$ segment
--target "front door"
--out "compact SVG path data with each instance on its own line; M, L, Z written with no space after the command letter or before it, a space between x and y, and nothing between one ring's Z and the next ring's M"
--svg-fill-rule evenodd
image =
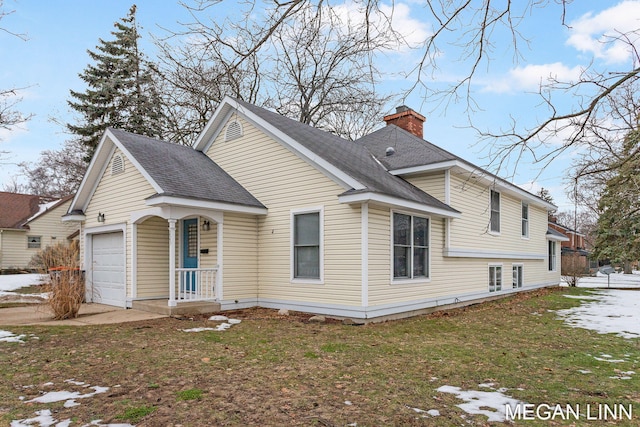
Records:
M183 251L182 255L183 263L183 268L189 268L198 269L198 221L196 218L183 220ZM196 292L196 271L191 272L185 272L182 276L182 286L185 291Z

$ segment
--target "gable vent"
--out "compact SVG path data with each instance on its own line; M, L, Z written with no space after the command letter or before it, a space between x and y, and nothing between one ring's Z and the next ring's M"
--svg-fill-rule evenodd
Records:
M242 126L238 121L233 121L228 124L225 135L225 141L229 141L240 137L243 135L243 131Z
M124 160L123 158L120 154L116 154L113 159L111 170L111 174L114 175L124 172Z

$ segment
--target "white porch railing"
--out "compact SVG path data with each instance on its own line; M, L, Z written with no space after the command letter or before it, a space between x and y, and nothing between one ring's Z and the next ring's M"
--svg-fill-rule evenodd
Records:
M176 294L176 301L180 302L189 301L214 300L216 297L215 290L216 278L218 267L212 268L175 268L178 275L178 291Z

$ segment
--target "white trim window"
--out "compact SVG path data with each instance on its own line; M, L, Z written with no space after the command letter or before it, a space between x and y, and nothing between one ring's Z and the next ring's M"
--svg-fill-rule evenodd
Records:
M556 271L557 269L557 246L555 241L548 241L548 271Z
M522 206L521 231L521 236L524 238L529 238L529 206L526 202L522 202Z
M494 265L489 265L489 292L496 292L502 290L502 264L498 264Z
M513 284L513 288L515 289L524 287L523 286L523 275L524 265L522 264L513 264L512 266Z
M291 247L292 254L291 255L292 264L291 269L291 277L293 281L308 282L317 283L323 281L323 208L308 210L299 210L291 213L292 242Z
M501 220L500 215L500 208L501 202L500 197L500 193L494 190L490 190L490 232L495 233L500 233L500 225Z
M429 218L394 212L392 224L393 234L393 279L406 279L429 278L429 261L430 257L429 248Z

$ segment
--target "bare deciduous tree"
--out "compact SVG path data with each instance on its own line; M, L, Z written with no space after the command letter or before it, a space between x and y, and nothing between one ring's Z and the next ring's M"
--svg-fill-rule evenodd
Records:
M617 44L628 50L632 59L619 69L604 69L592 64L584 68L577 80L563 81L551 76L540 83L538 94L547 114L533 123L525 124L515 117L501 129L487 130L474 123L473 115L480 107L474 98L473 84L480 73L484 73L494 58L511 56L515 64L526 57L524 49L529 44L527 23L538 13L553 14L558 18L547 25L567 26L566 17L573 3L568 0L536 1L532 0L519 2L491 0L467 1L427 0L420 11L432 25L432 31L418 47L421 51L420 58L407 74L414 81L409 91L419 90L434 108L445 109L450 102L465 101L470 126L475 128L489 148L489 164L496 169L515 168L522 157L526 156L543 167L565 151L584 143L585 129L592 121L603 119L601 106L609 96L614 96L628 83L638 81L640 58L636 47L640 28L626 30L599 42L605 44ZM318 14L337 5L328 1L299 0L264 2L250 0L245 2L242 16L234 15L234 21L221 24L199 19L220 0L194 0L190 9L194 18L187 32L209 42L223 45L236 55L231 64L232 68L253 57L256 53L274 43L283 28L300 19L311 8ZM404 41L401 33L395 31L393 26L394 10L378 0L354 0L349 6L361 14L364 25L364 37L359 41L371 46L375 51L375 36L382 33L400 43ZM450 61L459 60L456 79L450 86L432 85L433 79L440 71L443 60ZM237 43L236 39L229 36L230 30L240 28L245 22L251 22L251 43ZM567 108L559 100L571 99L572 103ZM554 142L559 138L563 139L560 145Z
M60 150L46 150L42 152L38 161L34 163L20 163L22 173L27 179L26 192L30 194L36 194L46 198L57 199L75 193L80 184L88 165L85 160L86 149L80 139L69 139Z
M175 140L185 143L191 140L202 127L221 98L226 94L257 104L271 108L286 116L352 139L359 137L377 127L389 97L376 92L376 82L379 74L373 65L374 55L390 48L395 37L380 30L373 34L364 20L347 22L348 18L321 3L317 5L310 2L291 2L285 13L280 14L281 6L276 4L264 15L271 25L251 19L218 22L213 18L205 20L206 12L216 2L196 2L197 6L190 8L194 22L185 26L185 30L161 41L163 62L162 71L168 85L165 91L170 98L166 103L180 106L175 117ZM185 40L180 47L175 47L178 39Z
M20 91L26 89L14 87L7 89L0 89L0 128L5 129L10 129L29 120L32 115L25 115L16 109L17 104L21 101L21 97L19 95ZM13 32L4 27L0 26L0 31L7 33L20 39L26 41L26 35ZM0 21L7 16L13 13L13 11L8 11L4 9L3 0L0 0ZM7 152L5 151L0 151L0 161Z

